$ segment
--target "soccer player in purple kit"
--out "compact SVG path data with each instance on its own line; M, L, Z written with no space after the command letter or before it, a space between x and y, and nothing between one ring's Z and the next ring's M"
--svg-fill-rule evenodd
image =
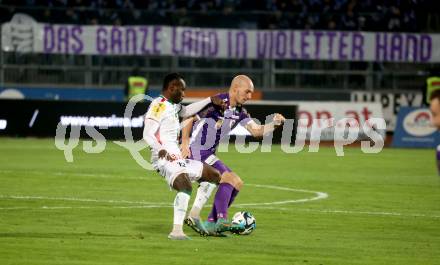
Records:
M194 203L190 213L184 222L196 231L202 234L215 235L221 235L221 232L239 230L243 227L232 225L228 220L228 209L238 194L243 184L242 179L226 165L215 155L216 149L221 139L240 123L245 128L255 137L261 137L266 134L270 133L283 124L285 119L281 114L275 113L272 122L264 125L260 125L253 121L248 113L242 106L246 102L251 99L254 89L253 81L247 76L243 75L237 75L233 79L228 93L216 95L223 99L227 107L225 111L211 104L210 104L200 111L197 115L186 120L186 124L182 130L182 140L181 147L183 156L198 160L208 164L220 171L221 176L221 180L216 193L212 209L204 225L200 220L200 212L216 185L205 182L200 183ZM206 144L208 140L212 144Z

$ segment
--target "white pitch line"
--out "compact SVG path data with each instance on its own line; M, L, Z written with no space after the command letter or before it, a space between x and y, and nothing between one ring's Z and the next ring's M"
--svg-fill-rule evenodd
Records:
M92 177L103 178L111 178L122 179L141 180L150 180L153 178L151 177L135 177L123 176L104 174L99 174L81 173L61 172L55 172L54 175L65 176L73 175L74 176ZM160 176L156 179L161 180Z
M274 210L309 212L327 214L341 214L364 215L389 216L414 217L440 218L440 215L432 215L416 213L411 214L392 212L355 211L351 210L337 210L327 209L323 210L271 207L268 205L279 205L293 203L299 203L313 201L328 198L328 194L324 192L313 191L301 189L296 189L284 187L268 185L250 184L245 184L248 186L253 186L259 188L265 188L296 192L311 193L315 194L316 196L309 198L261 203L256 203L236 204L231 207L254 206L251 208ZM86 202L106 203L115 204L119 203L124 204L142 204L135 206L62 206L20 207L0 207L0 210L28 210L45 209L49 210L62 209L86 209L109 208L133 209L172 207L172 204L166 203L149 202L143 201L110 200L94 199L86 199L66 197L23 196L18 195L0 195L0 199L43 200L52 200ZM103 174L80 173L68 172L62 172L58 171L53 174L62 176L69 175L74 175L87 177L110 178L145 180L150 180L153 178L115 176ZM51 172L23 171L33 174L47 174ZM10 173L17 172L16 170L0 170L0 173Z
M255 206L251 208L259 209L283 211L304 212L314 213L321 214L337 214L356 215L385 216L413 218L413 217L420 218L418 217L439 219L440 215L434 215L415 213L408 213L386 212L357 211L347 210L340 210L324 209L325 210L312 209L282 208L280 207ZM56 206L26 207L0 207L0 210L49 210L80 209L140 209L163 208L172 208L172 205L140 205L138 206ZM232 208L237 207L233 205Z
M144 180L148 180L149 181L155 178L145 175L145 177L136 177L124 176L108 174L96 174L90 173L70 172L66 172L60 171L52 172L48 171L48 172L29 170L0 170L0 173L24 173L37 175L41 175L70 176L91 177L101 178L116 179ZM157 177L158 180L161 180L161 177Z
M160 206L167 205L172 205L169 203L161 203L141 201L114 200L92 199L85 198L65 197L57 197L35 196L13 195L0 195L0 198L7 199L30 200L51 200L66 201L89 202L105 203L116 204L131 204L154 205ZM253 186L261 188L267 188L295 192L312 193L317 195L315 197L293 200L278 201L272 202L256 203L236 204L237 207L246 206L271 205L276 205L294 203L299 203L327 198L328 194L321 192L310 191L301 189L295 189L283 187L267 185L248 184L248 186Z
M351 214L360 214L371 215L390 216L395 216L414 217L425 217L440 218L440 215L431 215L416 213L407 213L387 212L380 212L362 211L358 211L340 210L325 210L324 212L326 211L332 213Z
M139 209L160 208L171 208L174 206L172 205L141 205L139 206L50 206L28 207L0 207L0 210L54 210L75 209L107 209L111 208L116 209Z
M320 210L318 209L303 209L293 208L271 207L261 206L257 206L253 207L258 209L275 210L287 211L306 212L316 213L329 214L336 214L359 215L371 215L380 216L415 217L439 218L440 218L440 215L433 215L418 213L409 213L387 212L362 211L345 210L327 209Z
M270 185L250 184L246 184L247 186L251 186L259 188L264 188L280 190L285 191L305 193L312 193L316 196L307 198L292 200L278 201L274 202L254 203L250 203L238 204L235 206L246 206L269 205L279 205L293 203L300 203L318 200L324 199L328 198L328 194L324 192L306 190L302 189L296 189L284 187ZM66 176L74 175L86 177L112 178L130 179L141 180L151 180L151 178L135 177L130 177L116 176L101 174L80 173L62 172L58 171L53 173L53 175ZM0 173L9 173L14 172L11 170L0 170ZM29 173L34 174L39 174L44 172L32 171L28 171ZM43 174L48 174L47 172Z
M0 207L0 210L48 210L71 209L104 209L108 208L123 209L137 209L160 208L170 208L174 205L167 203L163 203L140 201L112 200L90 199L85 199L66 197L55 197L33 196L14 196L0 195L0 199L37 200L48 200L69 201L101 203L118 204L118 203L125 204L139 204L141 205L119 206L62 206L51 206L29 207ZM259 205L254 204L252 208L259 209L303 212L307 212L325 214L336 214L359 215L389 216L408 217L440 218L440 215L433 215L417 213L380 212L366 211L341 210L331 209L326 209L322 210L318 209L309 209L287 208L264 206L268 203L262 203ZM242 207L243 203L231 206L234 207ZM273 186L282 189L295 190L289 188ZM285 201L282 203L292 203L292 201L289 202ZM300 200L292 200L295 201L304 201L305 199ZM264 186L263 184L258 186Z
M46 200L65 201L88 202L104 203L117 204L133 204L152 205L159 206L166 205L170 205L170 203L149 202L145 201L136 201L118 200L114 200L92 199L86 198L64 197L54 197L36 196L32 196L12 195L0 195L0 199L6 199L29 200Z
M280 190L287 191L296 192L307 193L311 193L316 195L313 197L301 199L292 200L278 201L273 202L257 203L252 203L236 204L235 206L239 207L244 206L249 206L270 205L279 205L293 203L300 203L318 200L324 199L328 198L328 194L324 192L313 191L301 189L296 189L284 187L274 186L270 185L250 184L246 184L247 186L251 186L259 188L264 188Z

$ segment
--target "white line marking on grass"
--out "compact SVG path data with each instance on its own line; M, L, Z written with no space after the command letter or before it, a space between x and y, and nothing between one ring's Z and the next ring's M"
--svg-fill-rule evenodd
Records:
M106 178L113 178L122 179L141 180L151 180L152 177L135 177L125 176L106 174L98 174L84 173L64 172L55 172L54 175L63 176L70 176L68 175L75 176L89 177ZM159 176L157 179L161 180L161 178Z
M24 207L0 207L0 210L19 210L23 209L24 210L30 209L34 209L36 208Z
M134 204L151 205L159 207L164 205L168 207L172 204L168 203L163 203L140 201L112 200L94 199L83 198L67 197L57 197L35 196L13 195L0 195L0 199L6 199L29 200L45 200L66 201L89 202L103 203L118 204ZM294 203L299 203L327 198L328 194L323 192L319 192L311 191L300 189L295 189L283 187L267 185L249 184L247 185L261 188L265 188L297 192L310 193L317 194L314 197L301 199L280 201L270 202L238 204L234 206L238 207L247 206L272 205L276 205Z
M21 173L31 174L35 175L58 176L71 176L92 177L98 178L119 179L141 180L149 180L149 181L154 178L155 178L155 176L151 176L145 175L145 177L137 177L125 176L110 174L97 174L89 173L73 172L69 172L57 171L53 172L47 171L48 172L43 171L31 170L0 170L0 174ZM161 180L163 178L157 177L158 180Z
M169 208L173 207L172 204L167 203L163 203L140 201L112 200L92 199L86 199L66 197L55 197L33 196L24 196L0 195L0 199L32 200L45 200L66 201L70 201L94 203L125 204L141 204L139 205L119 206L115 205L101 206L49 206L27 207L0 207L0 210L52 210L75 209L107 209L111 208L116 209L140 209L163 208ZM258 204L254 203L252 208L257 209L261 209L283 211L306 212L322 214L335 214L358 215L383 216L402 217L413 217L436 218L440 218L440 215L435 215L416 213L381 212L365 211L342 210L330 209L308 209L288 208L264 206L268 204L262 203ZM235 208L245 206L249 204L238 204L231 206ZM303 202L308 199L292 200L295 202ZM283 187L270 186L282 189L295 190ZM292 201L283 201L284 204L292 203ZM259 185L257 186L265 187L265 185Z
M389 216L394 217L418 218L418 217L439 219L440 215L434 215L415 213L408 213L386 212L357 211L343 210L336 210L326 209L322 210L314 209L307 209L287 208L275 207L255 206L251 208L259 209L283 211L304 212L308 212L322 214L335 214L358 215L362 215L381 216L385 217ZM139 209L164 208L172 208L172 205L139 205L137 206L51 206L29 207L0 207L0 210L63 210L67 209L71 210L78 209ZM237 207L233 205L232 207Z
M251 186L259 188L263 188L280 190L285 191L305 193L310 193L316 195L313 197L305 198L301 199L289 200L270 202L256 203L250 203L238 204L235 206L246 206L269 205L279 205L293 203L301 203L318 200L324 199L328 198L328 194L324 192L306 190L302 189L296 189L284 187L270 185L250 184L246 184L247 186ZM102 174L84 173L64 172L59 171L52 173L53 175L66 176L74 176L74 175L86 177L112 178L130 179L141 180L151 180L151 177L129 177L117 176ZM28 171L29 173L34 174L41 174L39 173L48 174L46 172ZM0 173L4 172L5 173L9 173L14 172L11 170L0 170Z
M245 184L248 186L286 191L308 193L316 194L315 196L301 199L270 202L236 204L231 207L254 206L251 208L288 211L307 212L329 214L365 215L388 216L415 217L440 218L440 215L434 215L415 213L381 212L344 210L338 210L326 209L322 210L316 209L301 209L293 208L271 207L269 205L279 205L295 203L300 203L319 200L328 198L328 194L323 192L268 185L252 184ZM173 207L171 203L164 203L141 201L111 200L64 197L27 196L19 195L0 195L0 199L33 200L44 200L67 201L85 202L94 203L125 204L137 204L139 205L121 206L50 206L28 207L0 207L0 210L36 210L41 209L46 210L69 209L97 209L101 208L136 209L158 208ZM65 176L74 175L87 177L110 178L145 180L150 180L153 178L135 177L128 177L103 174L64 172L58 172L51 173L55 175ZM23 171L32 174L50 174L50 172L28 171ZM21 170L0 170L0 173L9 173L18 172Z
M364 211L360 211L340 210L324 210L323 212L335 213L348 214L358 214L371 215L390 216L396 216L415 217L425 217L440 218L440 215L431 215L416 213L407 213L387 212L378 212Z
M141 205L139 206L49 206L27 207L0 207L0 210L50 210L79 209L110 209L108 208L115 209L138 209L159 208L171 208L174 206L172 205Z
M92 199L86 198L64 197L53 197L37 196L33 196L11 195L0 195L0 199L6 199L29 200L46 200L65 201L88 202L104 203L115 204L141 204L145 206L148 205L161 206L166 205L170 205L170 203L151 202L143 201L134 201L118 200L114 200Z
M294 203L300 203L318 200L324 199L328 198L328 194L324 192L313 191L301 189L296 189L284 187L268 185L250 184L246 184L246 186L251 186L259 188L275 189L278 190L296 192L306 193L310 193L315 194L315 196L308 198L280 201L271 202L257 203L250 203L238 204L234 205L237 207L248 206L271 205L278 205Z
M336 214L359 215L366 215L385 216L389 216L412 217L419 217L436 218L440 218L440 215L435 215L416 213L408 213L388 212L384 212L362 211L345 210L325 209L322 210L318 209L307 209L289 208L275 207L255 206L254 208L260 209L275 210L287 211L306 212L316 213L331 214Z

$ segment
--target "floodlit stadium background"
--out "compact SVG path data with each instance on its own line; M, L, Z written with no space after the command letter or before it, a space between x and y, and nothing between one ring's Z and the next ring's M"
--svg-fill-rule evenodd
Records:
M436 0L359 1L353 0L236 0L152 1L130 0L24 0L0 1L1 45L0 56L0 264L192 264L196 263L289 264L437 264L440 259L440 234L439 181L435 158L435 148L440 142L440 134L430 123L430 114L425 102L426 78L440 75L440 20ZM277 140L270 152L239 153L232 140L225 152L218 153L244 180L245 187L230 211L249 210L257 217L257 230L249 237L198 238L194 233L192 242L178 245L165 239L173 217L170 207L172 194L158 175L141 167L128 147L114 142L124 140L124 127L132 131L134 140L141 140L144 114L149 102L137 104L131 117L124 117L126 102L124 91L127 81L134 71L148 80L148 96L155 97L160 94L163 77L170 72L180 72L188 85L186 103L226 90L235 74L245 74L252 78L256 89L248 109L261 121L275 110L286 111L288 118L305 120L307 142L301 152L287 154ZM380 153L368 154L361 149L361 141L375 142L362 129L340 158L334 148L334 127L322 130L318 151L310 152L309 143L312 120L333 118L337 121L347 117L355 119L362 126L371 118L384 118L387 127L377 131L384 137L385 147ZM81 142L71 142L73 162L68 162L54 139L59 123L71 131L72 126L80 129ZM104 145L97 144L88 149L84 143L92 137L87 128L93 127L108 140ZM140 156L148 160L149 150L140 151ZM246 134L243 128L237 128L236 135ZM294 133L302 131L295 122Z

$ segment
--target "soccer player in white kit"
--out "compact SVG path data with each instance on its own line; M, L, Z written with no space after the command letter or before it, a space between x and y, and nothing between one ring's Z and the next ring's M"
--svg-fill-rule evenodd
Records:
M201 101L185 106L181 105L180 103L184 97L184 93L186 86L182 76L176 73L172 73L167 75L164 80L161 96L153 100L150 105L145 117L145 124L143 138L151 148L151 161L153 166L166 180L170 187L176 190L177 192L174 202L174 216L173 229L167 237L174 240L183 240L190 239L184 233L182 227L192 190L191 182L198 181L200 182L205 181L218 184L220 180L220 175L218 171L212 167L202 162L188 159L183 159L181 153L179 146L179 136L181 128L179 118L185 118L194 115L207 105L211 103L225 108L225 103L219 97L213 97L207 98Z

